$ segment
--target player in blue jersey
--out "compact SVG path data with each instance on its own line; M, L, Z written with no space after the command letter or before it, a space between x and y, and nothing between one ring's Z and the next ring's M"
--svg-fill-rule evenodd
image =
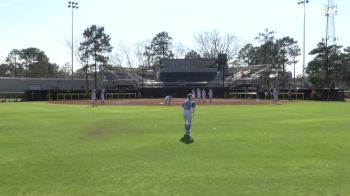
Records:
M182 106L183 108L183 116L185 123L185 132L186 130L184 137L180 140L183 141L194 142L190 135L191 124L192 122L192 118L194 114L195 110L195 102L193 98L192 94L188 94L187 97L187 98L184 102Z

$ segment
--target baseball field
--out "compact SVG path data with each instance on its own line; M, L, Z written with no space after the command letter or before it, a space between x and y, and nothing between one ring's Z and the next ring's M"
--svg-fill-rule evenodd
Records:
M328 195L337 196L350 194L350 102L284 102L279 105L266 104L224 105L199 105L196 109L191 131L195 142L186 144L179 141L184 133L182 111L179 105L166 106L158 105L147 106L139 105L110 105L94 107L82 104L57 104L45 102L0 103L0 195L172 195L290 195L294 196L299 195L311 196Z

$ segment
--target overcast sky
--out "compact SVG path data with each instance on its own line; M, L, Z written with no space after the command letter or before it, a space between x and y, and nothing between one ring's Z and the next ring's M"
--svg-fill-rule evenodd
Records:
M131 45L147 39L152 39L158 32L167 31L175 43L181 43L190 49L194 49L193 35L201 31L218 30L222 35L229 33L237 36L244 43L250 43L257 45L254 39L258 33L263 32L265 28L276 31L275 38L281 38L285 36L290 36L297 40L301 49L303 44L303 6L297 4L297 0L217 0L213 1L193 0L79 0L79 9L74 10L74 39L80 39L84 30L94 24L105 27L105 32L111 36L111 43L115 48L121 40ZM0 0L0 24L1 28L0 45L0 63L4 61L9 52L13 49L21 49L31 47L35 47L44 51L52 63L56 63L61 66L65 63L71 61L70 50L65 41L71 39L71 11L67 6L69 1L63 0ZM306 53L315 48L317 44L326 35L326 18L323 11L328 0L311 0L306 6ZM335 33L339 40L337 44L350 47L350 30L349 26L350 12L350 1L342 0L334 1L338 8L338 13L335 17ZM300 57L296 74L301 73L302 61ZM306 55L306 61L310 61L313 57Z

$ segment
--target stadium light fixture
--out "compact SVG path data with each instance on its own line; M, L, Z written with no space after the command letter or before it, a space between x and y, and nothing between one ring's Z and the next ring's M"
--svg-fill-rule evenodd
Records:
M71 73L72 81L74 80L74 76L73 61L73 44L74 46L73 41L73 11L74 9L78 9L79 7L78 8L78 3L76 3L78 2L68 1L68 8L72 9L71 10L71 26L72 24L71 29Z
M305 9L306 11L306 3L309 3L309 0L300 0L296 3L299 5L301 5L302 4L304 8L303 26L303 57L302 74L302 89L304 88L305 78L305 36L306 16Z

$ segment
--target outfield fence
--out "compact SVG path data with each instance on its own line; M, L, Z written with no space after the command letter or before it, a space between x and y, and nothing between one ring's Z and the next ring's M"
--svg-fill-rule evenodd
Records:
M225 98L243 99L256 99L259 97L263 97L261 93L260 95L262 96L257 96L257 92L229 92L225 93ZM294 92L293 94L292 92L292 99L295 100L304 100L305 97L303 92L297 92L299 93ZM288 94L287 92L285 93L280 93L278 94L278 98L282 100L288 100ZM266 99L270 99L272 98L271 95L267 97L266 98Z
M23 101L25 93L26 92L0 92L0 102L16 102Z
M91 99L91 93L58 93L56 94L48 93L47 98L49 100L86 100ZM106 99L134 99L138 98L137 95L137 93L106 93ZM98 95L97 98L99 98L99 94L96 95Z
M59 93L57 94L56 95L56 100L83 100L90 99L91 97L91 93ZM48 95L48 100L53 100L53 98L49 92Z
M300 92L298 93L292 93L292 99L295 100L304 100L305 96L304 98L304 93ZM284 99L288 99L288 93L279 93L279 99L286 100Z
M137 93L106 93L106 98L109 99L136 99L137 97Z
M229 98L242 99L256 99L257 97L257 93L255 92L227 92L229 93L225 93L225 98Z

